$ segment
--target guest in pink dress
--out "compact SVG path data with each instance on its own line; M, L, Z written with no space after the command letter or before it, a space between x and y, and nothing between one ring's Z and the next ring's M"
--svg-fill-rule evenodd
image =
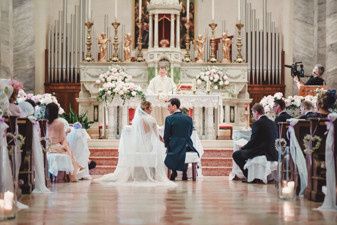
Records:
M57 104L53 103L49 103L46 107L46 117L48 120L47 130L48 138L50 142L50 145L48 149L48 152L55 153L63 153L69 155L71 158L74 169L73 173L70 175L70 179L73 183L77 181L77 176L78 172L82 169L78 163L76 161L73 156L66 139L66 133L64 124L61 119L58 118L58 114L59 108Z

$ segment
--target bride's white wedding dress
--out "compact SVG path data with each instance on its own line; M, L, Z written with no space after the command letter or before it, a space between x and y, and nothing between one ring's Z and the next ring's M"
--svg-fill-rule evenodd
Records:
M160 141L156 120L150 115L138 107L131 125L124 128L121 135L119 143L119 155L117 167L114 173L108 174L94 180L94 182L105 183L116 185L132 185L149 186L164 185L175 186L176 184L167 178L166 168L164 164L166 149L163 142Z

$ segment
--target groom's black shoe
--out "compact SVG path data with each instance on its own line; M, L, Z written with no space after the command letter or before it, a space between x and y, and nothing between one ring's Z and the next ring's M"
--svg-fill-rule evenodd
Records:
M182 180L185 181L187 181L188 180L187 173L188 172L184 171L182 176Z
M170 178L171 181L175 181L175 179L177 176L177 172L176 171L172 171Z

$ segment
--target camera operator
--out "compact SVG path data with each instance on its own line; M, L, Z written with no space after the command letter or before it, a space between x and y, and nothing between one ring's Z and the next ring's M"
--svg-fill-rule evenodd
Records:
M309 79L308 79L306 83L303 83L303 82L299 80L298 76L294 76L294 80L296 83L298 88L299 88L303 85L324 85L325 83L324 79L320 77L323 75L324 71L324 67L320 64L316 64L313 70L312 74Z

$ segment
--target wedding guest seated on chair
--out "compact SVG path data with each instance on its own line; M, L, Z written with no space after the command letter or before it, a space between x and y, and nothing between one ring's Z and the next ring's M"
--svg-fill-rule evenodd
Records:
M66 135L65 131L64 124L60 118L58 118L58 116L59 108L57 104L53 103L49 103L46 107L46 117L48 121L47 130L48 137L50 144L49 149L48 147L48 152L53 153L62 153L68 155L71 159L73 166L74 170L71 174L69 179L73 182L77 181L77 175L81 168L80 166L75 160L72 154L66 139Z
M306 119L311 117L315 114L314 109L314 105L309 101L306 100L302 102L300 107L301 117L300 115L299 119Z
M317 111L311 114L309 118L326 118L331 111L335 104L336 100L336 90L321 90L318 94L316 103Z
M285 101L281 99L276 99L275 101L274 99L274 104L273 109L276 115L275 122L277 125L280 122L286 122L288 118L289 119L292 118L285 110Z
M245 145L239 150L233 153L233 158L236 163L240 168L247 179L248 174L248 170L243 168L245 164L247 160L259 156L266 156L268 161L277 161L277 153L274 147L275 145L275 140L277 137L277 131L276 124L265 115L263 105L256 103L252 108L252 113L255 120L252 126L252 133L250 139L246 145Z

